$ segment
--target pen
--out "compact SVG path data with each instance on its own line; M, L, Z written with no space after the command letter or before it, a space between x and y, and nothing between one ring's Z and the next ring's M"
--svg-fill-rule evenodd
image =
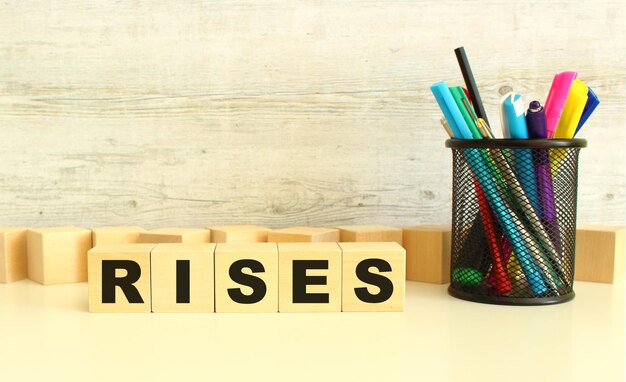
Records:
M468 88L462 88L464 93L465 94L467 99L471 101L469 102L472 102L472 99L470 94L468 90L466 89Z
M494 139L494 136L490 128L483 118L478 118L476 122L477 126L478 129L483 138L490 139Z
M450 92L466 123L469 128L473 138L478 139L482 138L481 134L480 134L476 125L476 117L474 111L469 102L463 90L459 85L455 87L449 87Z
M460 139L472 139L472 135L465 121L462 116L460 111L453 98L447 86L444 81L431 85L430 89L439 105L449 126L452 131L455 138Z
M588 87L581 81L577 79L572 82L571 88L556 129L554 136L555 139L569 139L573 138L580 120L583 111L587 101ZM567 150L557 149L552 152L551 161L552 174L555 176L560 166L560 164L567 154Z
M508 134L510 138L517 139L529 139L528 131L524 114L524 108L522 98L520 94L510 93L502 101L502 106L501 110L504 114L503 119L506 123Z
M577 76L577 72L570 71L564 72L555 75L549 92L544 106L547 123L547 136L551 139L554 134L573 82Z
M574 138L576 135L599 104L600 102L596 94L592 89L588 87L588 99L586 103L579 123L574 134Z
M475 190L477 194L480 213L482 220L486 236L492 256L493 264L493 268L489 280L494 284L496 291L500 294L506 294L511 292L511 284L506 271L506 262L503 263L503 256L500 251L501 246L498 240L498 235L493 220L493 216L484 193L474 175L472 177Z
M540 206L539 213L544 225L550 232L552 240L558 253L562 251L559 225L557 219L553 186L552 172L550 166L550 158L548 149L536 149L535 159L537 182L537 187L539 192ZM538 101L532 101L529 106L526 116L527 124L530 138L535 139L547 139L547 123L544 109Z
M468 60L464 47L459 47L454 50L463 77L478 118L484 119L489 124L483 104Z
M510 92L506 94L500 99L499 107L500 105L500 119L502 131L502 136L507 139L511 138L511 135L509 129L509 125L507 117L506 118L507 113L505 105L506 100L510 98L513 94L514 93Z
M587 101L588 87L581 81L577 79L573 81L573 82L555 132L554 138L559 139L572 139L580 120Z
M529 137L532 139L547 139L547 122L544 107L542 107L539 101L532 101L529 105L526 115L526 119Z
M440 120L440 122L447 134L450 138L454 138L454 135L450 127L445 118L446 117L441 117Z

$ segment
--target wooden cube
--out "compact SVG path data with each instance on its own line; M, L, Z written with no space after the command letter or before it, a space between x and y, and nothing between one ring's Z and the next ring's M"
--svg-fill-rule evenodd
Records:
M264 227L249 225L230 225L228 226L218 226L208 227L211 231L211 238L213 243L235 243L239 242L243 243L260 242L267 242L268 233L269 229Z
M577 229L576 238L575 271L575 280L608 283L613 283L623 281L625 265L624 257L625 245L625 226L588 225L578 225Z
M417 281L440 284L444 284L450 281L451 225L423 225L421 226L407 227L403 229L403 246L406 251L406 274L407 280Z
M89 312L151 312L150 263L150 252L155 244L120 244L101 246L91 249L88 256L89 270L88 294L89 298Z
M216 245L212 243L186 244L176 244L167 243L157 244L150 254L151 270L152 312L214 312L214 253Z
M139 239L140 233L147 231L141 227L133 226L114 226L112 227L100 227L92 228L92 238L93 248L101 245L120 244L138 243Z
M215 252L215 306L216 312L278 312L278 255L276 243L218 243Z
M183 228L172 228L164 228L156 229L140 233L139 238L139 243L151 243L155 244L160 243L185 243L189 244L200 243L209 243L211 238L211 234L210 230L203 229Z
M355 225L353 226L344 226L338 227L340 234L340 242L396 242L402 246L402 229L391 227L376 225Z
M287 228L269 231L268 236L268 242L335 242L339 241L339 232L337 229L316 227L290 227L292 228Z
M55 227L53 228L41 228L29 230L27 234L27 251L28 277L32 280L45 285L54 284L80 282L87 281L87 253L92 247L92 235L90 230L76 227Z
M0 227L0 283L8 283L21 280L27 277L27 251L26 246L27 228Z
M341 312L341 265L342 261L341 250L337 243L278 243L279 271L279 312Z
M405 250L398 244L394 242L368 242L366 243L339 243L342 253L342 311L403 311L405 299Z

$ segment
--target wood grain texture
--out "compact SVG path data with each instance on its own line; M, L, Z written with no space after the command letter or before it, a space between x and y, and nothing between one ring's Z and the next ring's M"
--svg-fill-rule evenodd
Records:
M497 121L496 106L500 95L512 89L530 98L545 99L554 72L575 68L603 102L581 134L590 141L580 158L579 221L587 223L622 224L625 213L626 68L625 3L599 0L589 4L572 1L535 2L477 1L369 1L259 1L239 3L228 1L176 1L90 2L72 0L10 2L0 7L0 137L3 143L0 159L0 225L138 225L146 227L257 224L267 226L382 224L396 226L449 222L451 213L451 153L443 147L445 135L439 124L440 112L427 87L438 80L462 84L452 49L462 44L467 48L491 122ZM543 12L527 11L538 6Z

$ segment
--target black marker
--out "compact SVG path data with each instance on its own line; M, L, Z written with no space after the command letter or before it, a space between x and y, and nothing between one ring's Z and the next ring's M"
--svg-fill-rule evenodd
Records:
M470 65L465 52L464 47L459 47L454 50L467 88L473 103L477 117L482 119L489 125L490 125L480 97L478 89L476 85Z

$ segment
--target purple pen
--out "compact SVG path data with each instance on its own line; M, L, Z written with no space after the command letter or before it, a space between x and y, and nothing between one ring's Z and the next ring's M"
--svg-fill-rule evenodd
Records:
M534 159L536 167L536 175L540 201L540 209L539 214L545 226L549 232L556 251L560 254L562 247L560 233L555 204L551 166L549 153L547 149L536 149ZM538 101L531 101L526 115L526 119L529 136L532 139L547 139L547 123L544 109Z
M532 101L529 106L529 108L526 115L526 119L529 137L532 139L543 139L547 138L547 122L544 108L541 105L539 101Z

